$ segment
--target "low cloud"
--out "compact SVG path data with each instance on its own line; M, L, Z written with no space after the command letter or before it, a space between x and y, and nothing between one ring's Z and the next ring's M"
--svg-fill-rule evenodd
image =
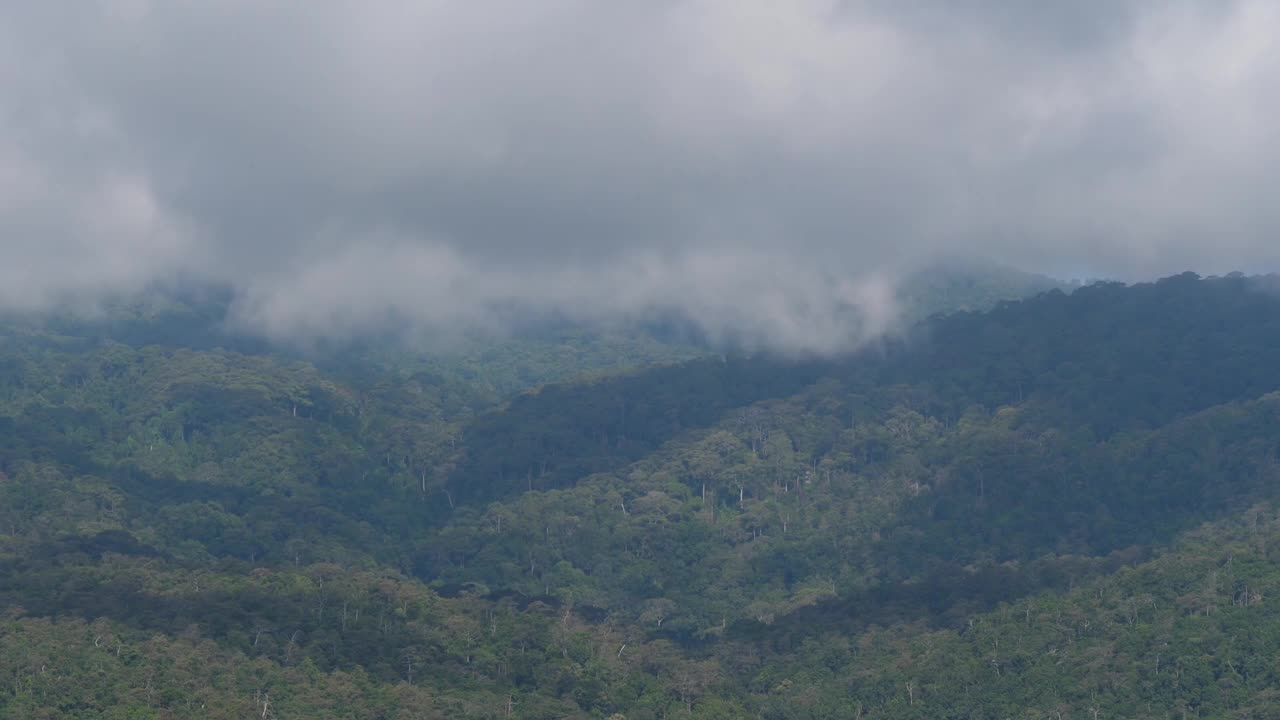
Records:
M1270 125L1280 106L1280 8L1269 2L1080 2L1056 6L977 0L955 2L666 0L650 3L329 1L294 3L104 0L74 8L53 3L10 3L0 9L0 308L39 309L183 277L234 287L236 323L277 338L340 337L392 319L426 328L501 327L511 306L598 322L678 312L709 334L762 345L823 351L849 346L893 323L892 285L904 270L938 255L976 254L1043 272L1137 278L1179 271L1269 270L1280 264L1280 209L1269 194L1280 181L1280 143Z
M503 333L513 318L557 317L588 325L639 323L666 318L681 318L712 342L749 347L824 353L847 349L888 330L897 321L893 282L887 275L854 276L825 272L769 254L746 251L689 252L667 257L638 252L589 269L572 265L523 270L475 262L445 245L424 245L420 242L365 239L285 274L249 286L231 310L234 326L303 345L310 339L357 336L372 331L414 329L429 336L446 335L464 329Z

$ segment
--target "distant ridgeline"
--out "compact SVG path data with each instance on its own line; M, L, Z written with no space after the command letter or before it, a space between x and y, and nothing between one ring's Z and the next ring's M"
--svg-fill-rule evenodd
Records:
M159 310L4 324L0 338L0 718L769 718L1067 718L1270 717L1280 715L1280 506L1280 279L1181 275L1149 284L1064 287L1021 275L974 283L936 275L906 296L928 321L852 356L801 361L719 354L649 334L597 333L561 327L434 357L373 345L314 356L229 340L219 332L228 298L178 301Z
M159 288L108 299L95 307L5 318L0 314L0 338L19 332L26 342L82 352L102 343L208 350L222 349L249 355L274 355L308 362L347 379L420 373L472 387L496 402L518 392L545 384L688 360L729 350L713 346L701 330L675 313L643 315L626 323L592 328L558 315L536 315L521 307L493 308L493 315L512 329L506 334L486 334L479 331L420 337L393 322L369 328L364 336L273 342L233 319L235 293L229 288L190 283L185 289ZM909 324L939 313L988 309L1000 301L1026 298L1051 289L1073 289L1073 285L997 265L969 260L916 271L902 282L899 292L904 318Z
M1081 286L1080 281L1064 282L1043 275L1024 272L997 264L969 260L963 261L940 262L911 274L900 284L898 300L903 306L903 315L910 322L926 319L937 314L947 314L960 311L982 311L990 309L1000 302L1027 298L1052 290L1070 292Z

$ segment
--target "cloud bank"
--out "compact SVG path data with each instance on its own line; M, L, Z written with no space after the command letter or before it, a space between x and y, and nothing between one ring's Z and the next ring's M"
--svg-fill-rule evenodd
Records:
M1271 270L1280 265L1280 206L1270 196L1280 182L1280 6L1270 2L1014 2L658 0L644 3L546 2L101 0L94 3L0 3L0 308L32 309L129 290L178 276L231 285L242 324L278 337L343 335L392 314L430 328L498 323L493 306L511 305L592 320L660 312L681 312L709 332L742 334L781 346L833 350L892 322L891 283L898 273L936 254L980 254L1039 271L1141 277L1181 271Z

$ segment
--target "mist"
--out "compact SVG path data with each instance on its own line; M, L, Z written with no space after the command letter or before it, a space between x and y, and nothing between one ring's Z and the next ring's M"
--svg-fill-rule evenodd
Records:
M951 2L665 0L647 3L246 2L103 1L70 7L52 3L0 3L0 309L33 312L80 305L162 283L193 282L232 288L232 324L241 330L288 341L345 337L391 321L429 332L505 328L509 306L598 324L676 313L710 336L781 349L827 352L850 348L898 323L893 290L903 275L939 256L981 256L1035 271L1144 279L1189 269L1208 274L1280 267L1280 208L1269 195L1280 183L1280 143L1271 126L1280 102L1280 8L1268 2L1083 2L1055 7L989 0Z

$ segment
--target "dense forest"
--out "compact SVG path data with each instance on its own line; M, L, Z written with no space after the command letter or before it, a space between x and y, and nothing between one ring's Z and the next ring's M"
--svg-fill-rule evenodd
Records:
M884 718L1266 718L1280 715L1280 278L1174 276L1154 283L1060 286L1046 279L997 274L928 276L903 295L914 327L839 358L721 352L684 333L632 328L597 332L554 326L532 336L464 343L438 354L371 342L334 348L286 349L223 331L219 298L117 306L94 318L14 318L0 324L0 718L330 718L869 719Z

